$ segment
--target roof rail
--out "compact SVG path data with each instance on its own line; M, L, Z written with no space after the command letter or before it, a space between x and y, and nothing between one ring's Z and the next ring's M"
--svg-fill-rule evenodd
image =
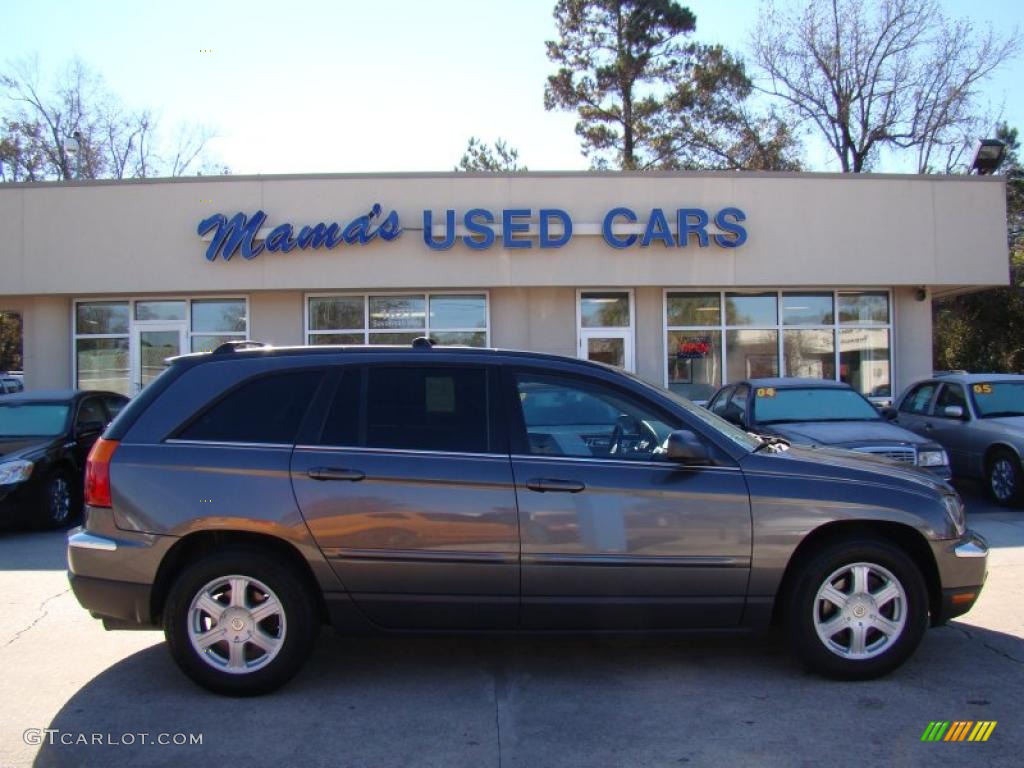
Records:
M270 346L262 342L247 340L240 340L238 341L230 341L222 343L212 350L212 354L217 355L229 354L240 350L258 348L264 348Z
M435 343L431 338L423 336L415 338L412 343L412 349L432 349Z

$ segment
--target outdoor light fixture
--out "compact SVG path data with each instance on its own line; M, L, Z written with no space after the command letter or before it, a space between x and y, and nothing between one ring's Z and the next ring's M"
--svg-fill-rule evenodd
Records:
M971 170L980 175L988 175L993 173L999 168L1003 161L1006 153L1006 147L1004 143L996 139L985 139L978 142L971 165Z

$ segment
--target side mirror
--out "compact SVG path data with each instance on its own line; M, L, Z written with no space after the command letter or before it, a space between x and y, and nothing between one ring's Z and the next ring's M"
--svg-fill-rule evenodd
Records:
M105 427L104 423L99 420L91 420L80 423L76 427L75 432L76 436L82 436L101 433Z
M898 416L898 411L894 408L890 406L885 406L880 408L880 412L883 418L888 421L895 421Z
M676 430L669 435L666 441L666 455L669 460L684 463L704 463L709 461L710 456L706 446L702 443L694 432L687 430Z
M955 405L944 406L942 415L946 417L958 419L964 419L964 411L963 406Z

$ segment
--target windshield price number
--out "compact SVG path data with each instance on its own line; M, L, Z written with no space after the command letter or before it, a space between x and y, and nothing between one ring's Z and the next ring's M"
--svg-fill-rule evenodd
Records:
M776 391L774 387L763 387L761 388L757 388L756 393L757 398L774 398L776 395Z
M988 395L993 393L993 386L988 383L973 384L973 393L978 394Z

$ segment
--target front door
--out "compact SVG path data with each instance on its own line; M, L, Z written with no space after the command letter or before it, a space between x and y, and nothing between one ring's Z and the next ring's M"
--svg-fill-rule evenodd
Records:
M567 375L524 371L513 373L508 384L512 431L510 435L522 541L522 627L539 629L584 628L602 629L641 628L729 627L738 625L744 606L750 564L751 524L749 497L743 474L730 460L711 466L685 466L663 459L657 450L671 431L684 426L676 417L613 386Z
M632 332L627 330L622 331L605 329L596 330L590 329L580 330L580 358L610 364L628 371L634 370L633 363Z
M357 606L372 622L387 628L468 629L509 629L517 623L519 603L519 539L514 486L502 419L495 419L498 386L495 369L484 366L430 364L380 365L345 369L320 434L294 449L291 471L295 495L310 531Z
M166 368L165 359L185 353L187 349L187 331L185 322L136 322L132 328L131 351L131 395L138 394L143 388Z

